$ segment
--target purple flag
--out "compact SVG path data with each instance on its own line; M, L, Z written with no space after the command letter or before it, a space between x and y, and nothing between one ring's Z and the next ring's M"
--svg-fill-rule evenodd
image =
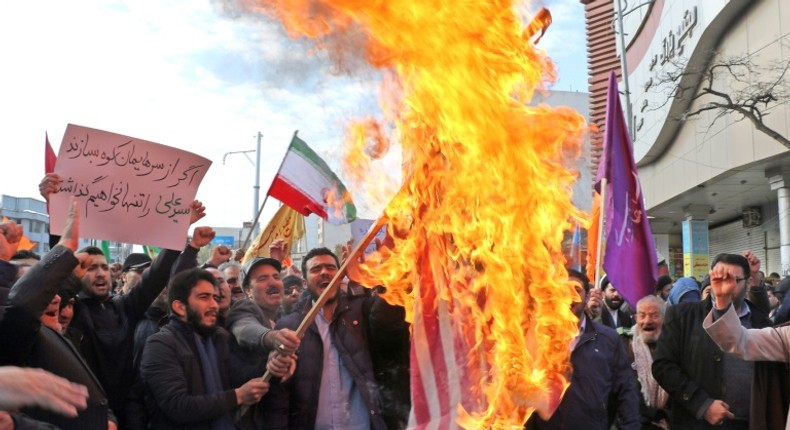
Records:
M630 305L634 306L639 299L653 293L657 278L657 266L654 242L646 212L633 154L632 145L623 115L615 72L611 71L609 81L603 150L597 174L595 188L600 191L602 178L607 178L606 201L603 206L605 225L604 231L605 245L603 267L611 283Z

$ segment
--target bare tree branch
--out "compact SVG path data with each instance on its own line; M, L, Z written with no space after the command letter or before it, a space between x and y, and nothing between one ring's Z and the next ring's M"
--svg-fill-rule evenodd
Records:
M690 107L699 100L699 106L687 109L675 118L682 121L710 112L716 112L708 130L720 119L733 114L737 115L737 121L749 120L756 129L790 150L790 140L766 124L766 117L776 108L790 101L790 89L786 78L790 69L790 59L764 66L758 66L750 56L741 56L715 60L702 70L692 70L685 59L676 60L671 63L672 67L659 78L654 90L672 95L655 109L663 108L673 100L685 100ZM688 81L694 84L685 86L681 84ZM699 79L685 79L695 76Z

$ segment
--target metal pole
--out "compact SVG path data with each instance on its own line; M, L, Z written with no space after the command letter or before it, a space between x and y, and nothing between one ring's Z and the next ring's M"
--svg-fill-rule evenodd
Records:
M253 232L255 230L257 230L258 222L260 216L270 194L272 186L274 182L273 180L272 183L267 190L267 192L263 202L254 214L254 218L252 226L243 244L242 249L246 250ZM259 132L258 145L258 164L260 159L260 140L262 135ZM287 150L277 170L278 173L283 165L288 152ZM259 169L256 168L256 189L258 186ZM298 129L294 133L292 140L298 135ZM257 193L256 195L256 207L257 205ZM290 144L289 147L290 150Z
M259 232L259 224L257 220L258 211L259 205L260 183L260 160L262 133L258 131L257 138L256 158L255 169L254 198L253 216L254 222L252 227L252 231L256 237Z
M595 278L594 283L594 288L600 288L600 284L602 276L601 274L601 270L603 262L601 261L602 257L602 245L604 234L603 234L606 205L606 197L607 179L605 176L601 181L600 189L601 203L601 208L598 227L598 234L596 250L596 255L594 273Z
M626 104L626 122L629 134L633 142L634 136L632 110L630 96L630 90L628 76L628 72L626 54L626 49L623 24L623 14L621 0L617 0L617 6L618 10L617 15L619 30L619 35L621 51L620 54L622 73L622 80L624 84Z

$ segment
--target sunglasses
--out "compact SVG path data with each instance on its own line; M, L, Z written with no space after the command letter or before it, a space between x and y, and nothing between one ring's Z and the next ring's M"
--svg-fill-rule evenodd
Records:
M304 290L300 287L296 286L289 286L291 287L284 288L284 291L285 295L290 295L295 291L299 292L301 295L302 290Z

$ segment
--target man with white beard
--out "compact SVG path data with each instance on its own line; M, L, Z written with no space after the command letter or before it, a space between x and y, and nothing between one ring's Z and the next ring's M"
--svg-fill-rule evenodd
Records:
M651 368L654 354L663 323L665 306L657 296L651 295L638 300L636 308L636 321L633 336L626 348L631 357L640 387L640 412L642 429L668 429L668 414L666 409L668 398L668 394L659 385L653 377Z

